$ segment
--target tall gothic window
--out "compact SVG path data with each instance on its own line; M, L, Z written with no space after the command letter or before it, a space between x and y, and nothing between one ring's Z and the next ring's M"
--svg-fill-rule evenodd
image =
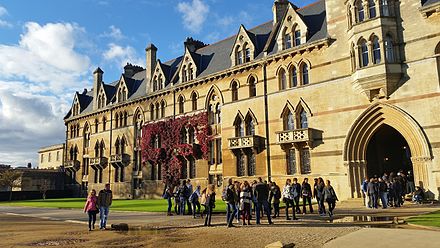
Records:
M256 84L255 86L256 81L255 77L251 76L249 80L249 97L253 97L256 96Z
M193 111L197 110L197 95L194 91L191 96L192 108Z
M296 162L295 149L290 149L288 150L287 150L286 154L287 170L287 174L290 175L296 174Z
M256 135L255 134L255 129L254 122L252 118L253 117L248 116L245 121L246 127L246 136Z
M288 49L292 47L292 39L291 34L286 31L286 34L284 36L284 49Z
M361 56L360 57L360 63L361 67L365 67L368 66L369 62L368 53L368 46L366 41L364 40L362 40L360 44L360 52Z
M373 48L373 64L379 64L381 60L381 56L380 49L379 39L376 37L374 37L373 40L372 44Z
M237 172L237 176L245 176L245 169L244 158L244 154L239 150L240 151L236 152L236 158Z
M234 124L235 126L235 136L238 137L243 137L245 132L244 128L244 124L242 119L241 119L238 115Z
M301 45L301 31L299 30L295 30L294 33L295 46L297 46Z
M160 108L160 104L158 103L156 103L155 110L156 111L155 115L156 119L159 119L160 117L160 111L161 113Z
M298 79L297 70L295 66L292 66L291 71L291 87L297 87L298 85Z
M364 9L363 5L362 0L358 0L355 4L356 4L357 14L357 18L358 22L360 22L364 21L365 17Z
M247 176L255 176L256 174L256 158L254 150L251 150L251 151L247 153Z
M295 118L292 112L289 110L284 116L283 120L284 124L284 130L294 130L295 128Z
M369 18L375 18L376 16L376 11L375 0L368 0L369 14Z
M238 86L237 82L234 81L232 84L231 88L232 96L232 101L237 101L238 99Z
M286 73L284 69L280 69L279 74L279 86L280 90L282 90L286 89L287 85L287 80Z
M385 54L387 62L391 63L395 62L394 53L393 41L390 35L387 35L384 42L385 48Z
M299 119L300 121L300 128L305 129L303 128L308 128L308 124L307 113L303 108L300 113Z
M178 106L179 114L183 114L184 112L184 100L183 96L179 96L178 102Z
M151 104L150 107L150 120L154 120L155 119L154 116L155 118L154 112L155 114L154 108L154 104Z
M302 148L301 151L301 174L308 174L311 172L310 159L310 152L308 148Z
M165 103L163 100L161 103L160 109L161 107L160 113L161 111L161 118L164 118L165 116Z
M301 73L302 85L306 85L309 84L309 72L308 65L305 63L304 62L301 68Z

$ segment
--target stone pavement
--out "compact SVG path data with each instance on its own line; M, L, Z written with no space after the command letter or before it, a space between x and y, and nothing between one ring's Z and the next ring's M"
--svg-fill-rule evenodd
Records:
M364 248L378 247L383 248L393 248L397 247L402 248L414 248L418 247L429 248L436 248L440 247L440 232L436 231L406 229L364 228L333 240L324 245L325 248Z

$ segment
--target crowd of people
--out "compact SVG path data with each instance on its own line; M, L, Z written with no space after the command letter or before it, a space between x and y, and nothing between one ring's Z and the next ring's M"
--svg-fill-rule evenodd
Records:
M227 184L222 191L221 198L226 204L226 225L230 227L234 226L234 220L243 225L251 225L252 216L255 216L255 223L260 225L262 217L266 216L268 224L273 224L273 219L280 217L280 204L282 201L285 205L285 218L288 220L297 220L297 214L314 213L312 199L316 199L318 206L318 212L320 216L327 216L332 217L335 206L338 199L336 193L329 180L324 181L322 178L316 178L312 187L307 177L300 183L297 178L287 179L282 188L274 182L263 181L261 177L251 182L246 181L240 182L229 179ZM206 188L202 190L199 184L194 190L189 178L188 180L183 180L179 186L174 186L171 184L166 184L163 194L163 198L167 200L168 204L167 215L173 215L172 210L173 200L174 198L174 212L178 215L191 215L195 218L200 217L205 219L205 226L211 226L211 219L213 210L215 207L215 186L211 184ZM202 205L205 210L200 210ZM327 204L327 212L325 204Z
M405 174L403 170L397 172L385 173L380 177L376 175L370 178L365 178L361 186L365 201L365 206L368 208L377 209L380 205L383 209L390 207L400 207L403 205L406 195L411 195L414 202L421 204L424 198L423 189L420 187L415 187L414 178L410 170Z

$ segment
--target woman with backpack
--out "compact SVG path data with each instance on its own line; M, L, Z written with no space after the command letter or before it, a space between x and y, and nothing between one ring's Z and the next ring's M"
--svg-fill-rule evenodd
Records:
M212 226L211 223L212 214L213 210L215 207L215 186L212 184L210 184L207 189L206 194L206 202L205 204L207 212L206 214L204 226Z
M333 215L333 211L335 207L336 201L338 201L338 199L334 190L330 183L330 180L326 180L326 184L323 191L325 201L328 203L328 209L329 207L328 213L329 211L329 216L331 219Z
M251 225L250 222L251 211L252 197L252 191L251 187L248 182L249 181L244 181L244 182L241 187L240 196L240 208L242 216L242 225L246 225L245 219L246 221L247 219L247 225Z
M306 202L308 202L310 213L313 213L313 209L311 201L312 199L312 191L311 186L308 182L308 178L304 178L303 182L302 183L302 190L303 208L303 214L306 214Z
M294 201L293 191L291 185L291 179L287 179L286 182L285 187L284 185L282 193L283 199L283 201L286 205L286 220L291 220L291 218L289 218L289 208L292 208L293 219L296 220L295 208Z
M191 195L189 198L190 203L191 201L192 207L193 218L196 218L196 206L197 208L197 213L200 214L200 210L201 206L199 200L201 198L200 185L197 185L196 189Z

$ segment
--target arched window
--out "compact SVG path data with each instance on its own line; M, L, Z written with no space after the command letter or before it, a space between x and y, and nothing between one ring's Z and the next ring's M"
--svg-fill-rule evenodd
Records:
M164 118L165 116L165 103L163 100L161 103L161 118Z
M125 110L124 115L124 125L125 127L128 126L128 114Z
M219 124L221 123L221 108L220 103L217 103L216 108L215 117L216 115L216 123Z
M163 87L163 79L161 73L158 78L158 90L161 90Z
M103 130L104 131L106 131L106 126L107 120L105 116L102 118Z
M294 130L295 128L295 118L292 112L290 110L284 115L283 122L284 126L284 130Z
M247 157L247 176L255 176L256 174L256 162L255 153L253 150L249 152L248 151L246 155Z
M294 38L295 44L293 45L297 46L301 45L301 31L298 29L297 28L294 32Z
M245 61L243 62L250 62L251 58L251 53L250 48L249 48L247 43L245 43L243 47L244 55L245 57Z
M351 5L348 5L347 8L347 14L348 28L351 28L352 26L352 16Z
M360 63L361 67L365 67L368 66L369 62L368 53L368 46L366 41L364 40L362 40L360 44Z
M99 153L99 157L104 157L105 155L105 144L103 140L101 140Z
M288 32L287 31L287 27L285 32L284 39L284 49L288 49L292 47L292 38L290 33Z
M156 103L155 109L156 113L155 117L157 118L155 119L159 119L160 117L160 107L159 103Z
M188 81L187 75L187 71L186 66L185 64L182 69L182 82L184 82Z
M158 90L158 86L157 83L158 85L157 76L154 76L153 83L153 91L157 91Z
M190 144L194 144L195 142L195 131L193 127L191 125L188 129L188 143Z
M375 0L368 0L369 14L369 18L375 18L376 16L376 11Z
M237 65L239 65L243 63L243 51L242 51L240 46L237 46L236 49L236 55L237 61Z
M118 155L121 154L121 148L119 136L116 140L115 145L116 154Z
M256 84L256 80L254 76L251 76L249 79L249 97L253 97L256 96L256 87L255 82Z
M179 96L178 101L178 108L179 114L183 114L184 112L184 98L181 96Z
M99 123L98 119L95 119L95 133L98 133L99 129Z
M192 108L193 111L197 110L197 95L194 91L191 96Z
M244 128L244 124L242 119L238 116L237 117L234 124L235 128L235 136L238 137L243 137L245 132Z
M188 80L190 80L188 81L193 80L194 76L193 72L194 74L192 63L189 63L188 68Z
M84 133L83 137L84 141L83 142L84 148L88 148L90 145L90 130L88 125L87 122L84 128Z
M231 88L232 94L232 101L237 101L238 99L238 86L237 82L234 81L232 84Z
M120 88L118 91L118 102L121 102L122 100L122 91Z
M376 36L375 38L374 36L372 44L373 48L373 64L379 64L381 60L380 47L379 40Z
M297 87L298 85L298 79L297 70L295 66L292 66L291 71L291 87Z
M122 100L125 101L127 100L127 91L125 87L122 89Z
M357 16L357 21L360 22L364 21L365 18L364 9L363 5L362 0L357 0L355 4L356 4Z
M302 109L299 115L300 127L300 128L305 129L303 128L308 128L308 124L307 113L304 109Z
M115 128L118 128L119 126L119 113L116 113L115 116Z
M287 85L287 81L286 74L284 69L280 69L279 74L279 86L280 90L282 90L286 89Z
M393 40L390 35L387 35L385 38L384 44L385 46L385 51L386 61L390 63L391 63L395 62L394 53Z
M188 142L187 136L188 137L187 131L185 127L182 127L181 131L180 132L180 143L183 144L187 144Z
M155 114L154 109L154 104L150 104L150 120L154 120L154 115L155 117L154 112Z
M98 141L97 141L94 148L95 156L95 157L99 157L100 146Z
M254 122L252 118L253 117L248 116L245 121L246 128L245 132L246 130L246 136L256 135L255 134L255 129Z
M380 9L382 17L383 16L390 16L389 1L390 0L379 0Z
M301 68L301 75L302 85L306 85L309 84L309 69L307 64L305 63L304 62Z

